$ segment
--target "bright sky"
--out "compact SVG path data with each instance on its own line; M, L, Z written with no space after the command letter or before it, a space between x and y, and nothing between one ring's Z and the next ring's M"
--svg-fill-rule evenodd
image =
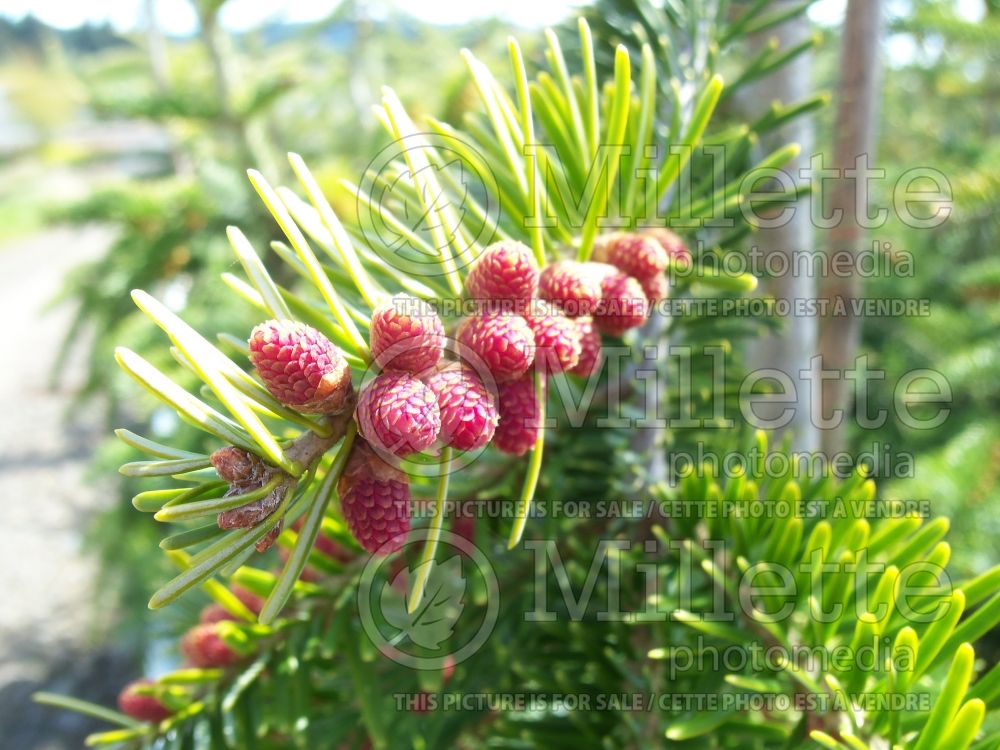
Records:
M393 4L430 23L459 23L496 16L526 28L555 24L568 16L573 8L585 4L584 0L467 0L419 0ZM0 0L0 15L19 18L30 12L48 24L63 28L75 27L87 21L110 21L118 30L131 30L141 25L143 0ZM339 0L228 0L222 12L223 24L232 29L248 29L266 20L281 20L295 22L316 20L324 17L339 4ZM196 16L189 0L155 0L157 14L164 29L170 34L187 34L195 30ZM826 25L836 25L842 20L847 0L817 0L810 10L810 17L816 22ZM967 18L976 18L982 13L982 0L956 0L959 13ZM388 3L383 0L374 0L370 5L384 8ZM889 0L890 13L896 3Z
M474 0L467 2L452 0L419 0L404 5L408 12L430 23L458 23L497 16L523 27L538 27L557 23L583 2L571 0ZM132 30L141 24L141 0L0 0L0 15L18 18L30 12L48 24L63 28L75 27L87 21L110 21L118 30ZM309 21L324 17L338 4L338 0L229 0L223 10L223 23L234 30L253 27L266 20ZM156 12L164 29L170 34L185 34L193 31L197 22L190 0L156 0ZM841 20L846 0L819 0L809 14L818 22L833 24Z
M527 27L553 24L566 17L573 4L567 0L475 0L471 2L456 2L452 0L420 0L405 6L409 13L432 23L458 23L481 18L500 17ZM141 21L142 0L0 0L0 15L18 18L29 12L49 24L63 28L75 27L89 20L98 22L108 20L119 30L135 29ZM223 9L222 19L227 28L244 29L253 27L266 20L309 21L322 18L338 5L338 0L229 0ZM195 30L196 16L189 0L156 0L156 11L161 24L169 34L186 34Z

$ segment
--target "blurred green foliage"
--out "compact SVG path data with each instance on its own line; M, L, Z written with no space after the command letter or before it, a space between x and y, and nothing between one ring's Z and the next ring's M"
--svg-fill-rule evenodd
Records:
M868 239L884 243L876 250L900 264L904 251L914 258L911 269L866 280L863 295L875 299L928 300L930 315L922 317L872 317L864 320L861 354L869 356L869 367L885 369L886 380L872 384L869 395L871 410L887 409L888 424L870 432L854 426L848 448L851 455L873 455L879 475L891 478L902 454L916 457L912 476L883 484L890 498L932 500L936 511L954 518L955 567L965 575L983 570L1000 550L1000 524L994 511L1000 501L1000 305L1000 180L996 166L1000 153L1000 82L995 73L1000 63L1000 8L996 2L960 3L955 0L906 0L888 4L878 148L872 166L885 170L886 178L873 180L872 204L893 207L892 189L906 172L917 167L930 167L945 175L953 204L949 219L934 229L907 227L891 209L888 224L873 231ZM691 61L685 50L672 49L662 30L672 22L684 24L683 5L647 3L640 0L600 0L584 10L606 51L599 64L611 66L610 45L621 43L634 50L648 42L674 68ZM895 386L906 373L925 367L940 372L950 384L953 401L948 418L936 430L913 429L902 423L893 402ZM840 49L836 29L822 29L830 39L815 50L816 88L835 91L839 83ZM741 72L744 61L737 56L722 57L718 64L731 84L736 71L737 88L758 79L767 66L766 57L752 76ZM828 153L832 139L833 108L816 110L816 151ZM777 16L781 10L764 9L754 20L754 28ZM932 190L929 180L913 185L914 190ZM744 339L762 322L745 324ZM735 115L723 101L718 116ZM567 27L564 39L572 45L573 29ZM815 108L821 102L812 98L803 103ZM659 82L669 97L668 78ZM727 159L746 150L729 149ZM769 54L779 60L783 49Z
M864 323L864 348L887 373L886 387L872 392L873 407L892 409L891 385L912 369L929 368L942 373L953 391L949 416L938 429L920 431L904 426L895 416L875 434L858 432L855 442L860 448L872 439L891 444L894 452L911 452L917 457L913 477L888 484L887 493L893 497L930 499L936 511L954 518L955 568L963 573L980 572L1000 551L1000 521L995 510L1000 502L1000 305L1000 187L996 165L1000 156L1000 81L995 73L1000 63L1000 7L984 2L981 20L958 15L956 3L943 0L913 0L906 14L890 19L889 44L908 53L886 70L878 165L886 168L889 187L908 170L928 166L946 177L953 202L950 218L932 229L903 226L895 217L877 236L891 241L893 251L913 254L913 275L885 276L870 280L865 296L928 300L930 314L924 317L870 318ZM913 189L937 190L928 180Z

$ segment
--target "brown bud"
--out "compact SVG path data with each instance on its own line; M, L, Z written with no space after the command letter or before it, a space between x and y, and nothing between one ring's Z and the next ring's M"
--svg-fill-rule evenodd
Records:
M233 509L221 512L218 516L218 526L223 529L244 528L249 528L261 522L275 510L280 503L286 489L285 483L280 483L276 488L264 497ZM226 498L241 494L245 491L235 487L226 492Z
M262 553L266 551L275 543L283 528L284 519L280 517L277 522L267 534L255 543L255 548L258 553Z
M259 483L267 471L267 466L258 456L235 446L226 446L213 452L210 459L220 478L231 484L245 485Z

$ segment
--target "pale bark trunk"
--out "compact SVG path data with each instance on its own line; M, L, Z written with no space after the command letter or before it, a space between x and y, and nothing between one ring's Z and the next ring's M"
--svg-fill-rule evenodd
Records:
M367 1L351 3L350 15L354 23L355 33L351 58L348 68L348 91L361 129L367 132L373 128L375 121L370 115L371 109L376 102L371 81L383 80L382 72L379 68L377 55L372 53L371 45L373 40L374 30Z
M252 166L264 173L276 177L281 174L282 162L275 154L268 141L266 132L259 127L260 123L246 118L234 111L235 74L233 69L235 62L230 39L220 24L217 10L201 14L200 20L200 37L209 59L222 119L222 125L232 130L244 152L247 166Z
M145 34L148 60L152 79L158 93L165 96L169 94L171 87L169 71L169 61L166 41L156 13L156 0L144 0L143 7L146 30ZM171 163L176 174L183 175L189 174L194 170L190 158L178 144L175 135L167 128Z
M146 23L146 36L147 52L152 76L154 84L159 92L164 93L170 89L169 78L169 67L165 39L158 22L155 6L156 0L143 0L143 11Z
M227 42L224 37L224 33L219 25L217 12L208 12L203 14L200 19L200 34L203 45L208 55L213 74L213 80L219 105L224 115L228 116L232 107L232 79L226 46Z
M817 351L817 319L810 315L789 315L781 333L752 340L747 361L751 369L775 368L786 374L795 388L795 399L790 403L771 406L755 406L754 412L769 421L788 408L794 409L793 419L782 431L791 431L793 451L811 452L819 450L819 436L812 417L809 382L801 373L809 368L809 361ZM764 113L775 100L788 104L800 101L812 94L811 71L811 53L807 52L755 84L744 101L744 107L756 116ZM808 253L814 249L814 231L807 203L803 200L794 206L792 218L782 226L762 229L754 236L767 268L768 254L780 254L788 257L787 268L794 269L793 254ZM766 154L788 143L798 143L801 148L800 155L782 169L798 183L800 169L807 167L814 144L814 129L811 117L799 117L761 140L760 155ZM816 297L815 279L808 275L797 276L792 269L785 275L762 280L761 291L779 300L804 300ZM807 17L800 15L776 28L751 38L751 56L776 36L783 50L806 40L811 32ZM792 5L782 0L776 5Z
M875 127L879 79L879 43L881 24L881 0L849 0L844 25L841 59L841 74L834 137L834 168L840 170L853 169L859 156L866 155L871 164L875 143ZM854 367L860 336L861 319L849 314L851 301L860 295L860 281L856 275L830 276L822 280L820 297L831 300L844 299L849 315L823 318L820 329L820 349L824 369L837 371L841 377L824 381L822 395L823 415L829 417L837 410L843 410L845 416L837 426L821 431L823 449L829 456L845 448L847 414L850 404L849 382L841 374ZM858 220L856 201L857 186L852 178L834 180L828 203L828 212L842 212L842 219L829 232L828 252L858 252L865 233Z

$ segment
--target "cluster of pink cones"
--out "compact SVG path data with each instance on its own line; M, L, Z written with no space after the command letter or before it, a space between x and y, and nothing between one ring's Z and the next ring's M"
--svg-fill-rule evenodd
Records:
M342 512L351 531L366 550L386 554L398 549L410 527L408 475L392 466L393 459L439 447L471 452L491 444L503 452L522 456L536 443L540 429L538 394L533 374L567 373L588 378L602 369L601 334L618 336L644 323L651 306L666 296L668 288L664 272L669 263L690 259L682 241L666 229L601 237L593 262L557 261L540 270L532 252L520 242L503 241L486 248L467 273L464 290L473 312L458 323L451 346L442 322L432 305L409 295L396 295L374 309L369 330L373 375L362 384L355 400L350 369L341 351L319 331L297 321L270 320L254 328L249 341L250 357L266 387L283 404L304 413L335 415L354 405L358 435L338 486ZM219 517L227 527L255 525L275 509L280 498L275 493ZM228 476L216 465L235 493L262 486L277 470L241 457L241 476ZM259 546L266 549L281 530L278 523Z

